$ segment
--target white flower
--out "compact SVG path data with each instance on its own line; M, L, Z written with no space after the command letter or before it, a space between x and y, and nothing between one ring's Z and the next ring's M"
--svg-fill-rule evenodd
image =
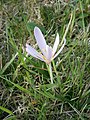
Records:
M58 45L59 45L59 35L57 32L56 40L55 40L53 48L47 45L43 35L41 31L38 27L35 27L34 30L34 35L36 39L38 45L42 53L37 52L35 49L30 46L31 45L26 44L26 50L29 56L30 55L31 55L36 58L41 60L42 61L47 62L45 63L50 64L53 59L56 58L63 49L65 45L66 41L66 39L64 39L64 42L62 46L58 52L56 53Z

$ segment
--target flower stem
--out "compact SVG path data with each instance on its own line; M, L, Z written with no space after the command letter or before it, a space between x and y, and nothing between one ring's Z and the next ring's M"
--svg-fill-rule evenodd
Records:
M51 62L49 65L49 71L51 82L52 85L53 83L53 78L52 69Z

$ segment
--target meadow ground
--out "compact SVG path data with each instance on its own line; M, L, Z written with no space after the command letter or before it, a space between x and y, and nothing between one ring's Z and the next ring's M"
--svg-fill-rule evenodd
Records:
M30 0L0 0L0 120L90 120L90 0ZM61 42L65 36L66 40L66 44L62 52L51 63L52 67L53 80L53 84L51 84L50 76L50 72L47 64L39 60L34 58L31 56L27 57L25 49L26 42L30 43L33 47L39 50L33 33L35 25L39 27L45 36L47 43L52 47L57 33L58 31L60 38ZM59 43L58 51L61 46Z

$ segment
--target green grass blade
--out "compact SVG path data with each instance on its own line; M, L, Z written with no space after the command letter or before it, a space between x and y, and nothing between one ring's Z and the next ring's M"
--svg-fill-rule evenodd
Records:
M6 65L2 68L1 73L2 75L6 70L12 63L18 54L17 52L7 64L6 62Z
M13 112L8 109L4 107L0 106L0 109L5 112L11 115L14 115Z

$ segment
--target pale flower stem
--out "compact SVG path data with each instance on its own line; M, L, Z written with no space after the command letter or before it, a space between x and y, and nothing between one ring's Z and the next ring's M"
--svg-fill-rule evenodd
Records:
M51 82L52 85L53 83L53 78L52 69L51 62L49 65L49 71Z

